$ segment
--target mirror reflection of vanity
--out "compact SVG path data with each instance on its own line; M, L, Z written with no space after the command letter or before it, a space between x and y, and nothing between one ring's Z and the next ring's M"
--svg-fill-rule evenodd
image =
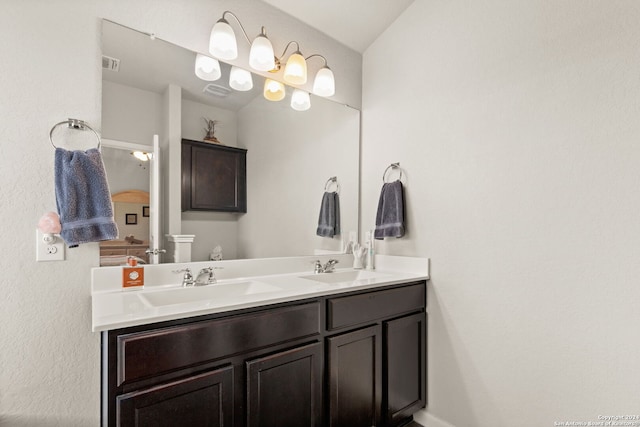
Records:
M304 255L341 251L351 231L358 233L359 165L359 111L311 94L311 108L306 111L294 111L290 106L291 88L287 88L287 97L279 102L266 101L262 95L264 77L253 74L253 91L240 92L229 89L228 76L230 66L221 62L223 77L213 83L198 79L194 72L196 53L111 22L103 20L103 54L120 60L119 72L103 69L103 108L102 131L104 138L149 145L153 134L159 134L163 161L161 165L161 222L163 234L196 235L191 251L193 261L207 260L212 249L220 245L225 259ZM217 121L215 137L225 145L247 149L247 213L180 211L180 143L183 138L202 141L206 124L203 118ZM328 178L336 176L339 187L342 235L332 239L316 236L320 203ZM132 157L130 152L120 150L120 160L109 160L110 152L102 151L108 176L129 181L130 167L125 170L123 157ZM210 83L228 89L226 96L216 96L202 90Z

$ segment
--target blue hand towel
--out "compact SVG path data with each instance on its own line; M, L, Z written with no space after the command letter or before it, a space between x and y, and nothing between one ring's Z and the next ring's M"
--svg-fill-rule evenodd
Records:
M397 180L396 181L384 184L381 191L377 212L375 229L374 234L375 239L381 240L387 237L401 237L405 234L404 215L404 206L403 187L401 181Z
M340 234L340 218L339 197L337 192L325 192L322 199L317 230L316 235L323 237L333 237Z
M94 148L86 151L69 151L62 148L56 148L55 157L55 183L56 201L62 227L61 236L70 248L80 244L105 240L112 240L118 237L118 229L113 217L113 210L103 162L99 150Z

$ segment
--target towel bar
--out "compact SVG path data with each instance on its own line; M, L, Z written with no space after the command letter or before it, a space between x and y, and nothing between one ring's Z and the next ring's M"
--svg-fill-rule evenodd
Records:
M398 180L401 180L402 178L402 168L400 168L399 163L400 162L395 162L397 163L393 163L388 166L383 173L383 178L382 176L383 183L386 183L386 175L390 168L391 169L399 169L399 173L400 173Z
M49 139L51 144L54 148L58 148L54 143L52 138L54 130L60 125L67 124L69 128L80 130L84 130L88 128L90 130L94 133L98 141L97 149L100 149L101 139L98 133L94 129L90 127L88 123L82 120L75 119L69 118L70 119L55 124L51 129L49 135Z
M331 182L335 183L336 189L334 192L339 193L340 187L336 176L332 177L330 177L325 184L325 188L324 186L325 191L328 191L328 187L329 189Z

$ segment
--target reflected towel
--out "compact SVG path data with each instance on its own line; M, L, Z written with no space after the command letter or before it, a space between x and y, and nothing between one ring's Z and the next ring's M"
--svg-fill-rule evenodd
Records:
M397 180L383 185L380 196L378 205L374 235L375 239L381 240L387 237L401 237L405 234L404 215L404 206L403 187L401 181Z
M324 237L333 237L340 234L340 218L339 197L337 192L325 192L322 199L317 230L316 235Z
M86 151L69 151L62 148L56 148L55 157L55 183L56 201L62 227L61 236L69 247L74 247L84 243L115 239L119 233L113 217L113 209L105 171L100 151L94 148Z

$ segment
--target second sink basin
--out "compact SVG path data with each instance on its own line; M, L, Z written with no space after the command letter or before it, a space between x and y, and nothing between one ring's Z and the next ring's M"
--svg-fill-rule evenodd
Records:
M365 280L378 278L388 276L384 274L371 271L358 270L349 271L328 273L324 273L302 276L300 277L302 278L319 282L331 284L338 283L351 282L361 280Z
M212 300L224 299L234 297L280 291L283 289L273 285L260 282L252 281L245 282L224 284L218 284L196 287L190 287L158 291L146 293L141 293L139 296L152 306L163 306Z

